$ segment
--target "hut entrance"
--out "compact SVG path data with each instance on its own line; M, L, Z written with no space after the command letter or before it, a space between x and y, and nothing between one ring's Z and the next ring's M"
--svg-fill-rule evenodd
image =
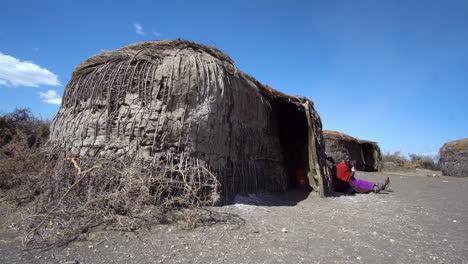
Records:
M287 102L278 102L272 106L277 118L279 138L284 159L284 165L288 178L288 189L294 188L309 189L307 177L308 165L308 127L307 120L304 108L293 103Z
M367 143L362 143L361 146L361 151L363 162L363 170L366 171L374 171L374 165L376 161L374 157L374 148L371 144Z

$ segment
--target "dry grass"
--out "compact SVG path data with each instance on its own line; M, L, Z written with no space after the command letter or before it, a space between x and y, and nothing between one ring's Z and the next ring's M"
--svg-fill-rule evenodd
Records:
M417 169L421 169L438 170L438 164L433 161L431 157L422 155L414 154L409 154L410 159L406 158L401 152L398 151L393 153L388 152L382 156L384 170L391 171L405 171L407 172L414 171Z
M468 152L468 138L464 138L464 139L457 140L445 143L441 149L441 151L454 152Z

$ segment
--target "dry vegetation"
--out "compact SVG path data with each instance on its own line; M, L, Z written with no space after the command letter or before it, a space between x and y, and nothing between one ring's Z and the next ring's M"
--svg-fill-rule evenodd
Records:
M384 170L403 170L412 171L416 169L422 169L437 170L439 169L438 165L431 157L422 155L414 154L409 154L409 159L404 156L401 152L398 151L393 153L388 152L382 156L382 160L384 164Z
M23 243L24 248L31 248L54 245L61 245L85 235L91 231L106 228L131 231L161 223L179 224L188 227L219 222L240 222L235 216L219 214L203 208L208 205L212 205L219 201L219 184L216 177L200 161L181 156L174 156L160 163L138 162L130 162L126 160L101 160L70 157L63 151L46 146L42 136L38 136L36 127L37 120L30 116L30 112L26 111L32 121L36 123L25 125L36 129L24 130L19 126L2 127L0 136L5 144L0 147L0 189L3 197L24 208L21 226L24 232ZM1 117L9 123L14 123L10 117Z

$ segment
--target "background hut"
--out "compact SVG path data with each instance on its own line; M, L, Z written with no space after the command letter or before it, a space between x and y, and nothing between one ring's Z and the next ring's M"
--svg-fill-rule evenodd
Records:
M439 152L439 164L443 175L461 177L468 177L468 138L464 138L459 140L448 142L443 145Z
M347 154L356 162L355 166L357 170L366 171L379 171L382 167L382 158L380 148L376 142L358 139L343 133L337 131L325 130L323 134L325 141L326 151L326 155L333 158L336 164L342 161Z
M61 147L77 156L112 158L124 158L147 161L164 165L203 163L218 176L224 196L240 192L273 191L284 190L294 185L294 173L297 168L304 168L312 188L324 196L330 188L330 181L325 166L325 148L322 135L322 126L320 118L310 100L286 95L263 85L238 69L230 58L216 48L181 40L166 40L133 44L113 51L101 53L86 60L76 68L65 90L61 107L51 126L50 145Z

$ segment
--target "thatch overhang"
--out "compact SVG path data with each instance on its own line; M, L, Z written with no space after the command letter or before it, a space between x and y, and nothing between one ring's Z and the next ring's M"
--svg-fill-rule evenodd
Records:
M61 107L51 126L50 144L58 146L79 156L92 156L109 158L122 157L161 163L202 162L218 175L223 186L223 193L227 195L240 192L271 191L283 190L292 184L293 170L300 167L306 169L311 187L322 195L326 195L331 185L325 166L325 147L322 135L322 123L310 100L287 95L262 84L237 68L231 58L215 48L183 40L164 40L139 43L96 55L86 60L76 68L65 90ZM291 155L299 155L295 160Z

